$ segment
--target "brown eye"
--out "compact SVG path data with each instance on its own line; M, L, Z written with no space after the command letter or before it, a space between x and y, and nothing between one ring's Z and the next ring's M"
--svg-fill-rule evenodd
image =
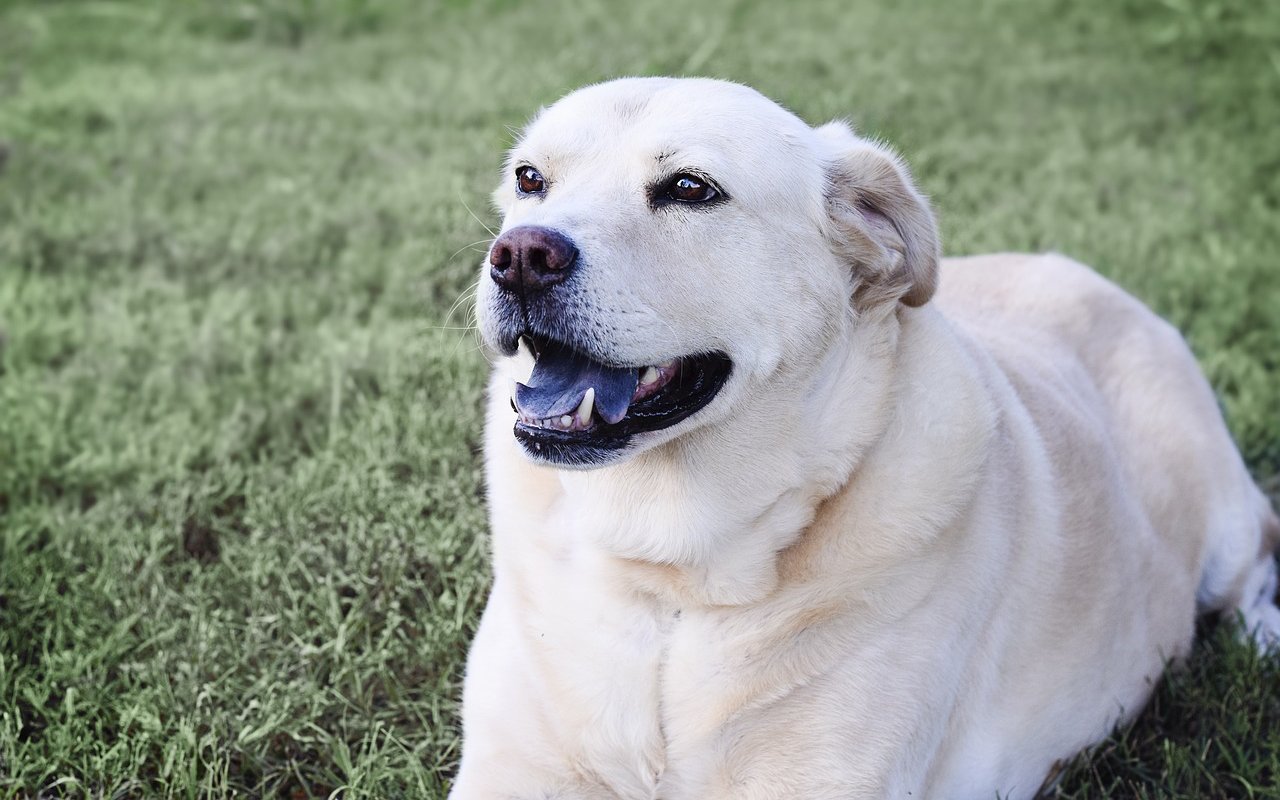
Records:
M542 175L534 168L526 165L516 169L517 184L519 191L523 194L541 194L545 192L546 188L546 184Z
M668 199L683 203L700 203L710 201L720 196L718 191L707 181L691 174L679 174L670 180L665 187L665 194Z

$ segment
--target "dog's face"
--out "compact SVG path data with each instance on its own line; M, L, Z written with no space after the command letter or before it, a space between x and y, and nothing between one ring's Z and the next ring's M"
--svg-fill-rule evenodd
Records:
M510 154L506 174L495 196L505 221L482 272L477 311L482 335L513 379L513 433L533 459L571 468L602 465L669 441L698 426L719 424L752 399L785 397L789 383L801 386L860 308L890 302L923 303L931 293L938 249L932 218L895 158L836 123L816 130L746 86L706 80L628 79L580 89L537 116Z

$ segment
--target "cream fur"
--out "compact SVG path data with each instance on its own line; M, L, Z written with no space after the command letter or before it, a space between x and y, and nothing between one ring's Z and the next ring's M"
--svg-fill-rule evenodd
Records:
M932 214L897 157L836 123L815 130L745 86L699 80L629 79L581 89L540 114L513 150L511 163L534 162L549 181L545 200L517 199L508 172L496 196L505 225L550 225L575 239L583 255L586 287L567 314L615 359L638 365L716 348L732 356L734 375L710 406L600 469L573 472L530 463L514 441L508 397L520 361L498 357L489 394L485 452L493 537L494 586L468 661L464 702L464 749L453 800L948 798L1032 798L1055 763L1096 742L1142 707L1167 661L1188 652L1197 612L1241 612L1262 640L1280 635L1274 592L1274 514L1248 475L1193 358L1177 332L1096 273L1061 256L994 255L941 262ZM649 208L642 187L666 161L699 168L723 183L731 201L707 210ZM485 335L492 329L492 286L483 276L478 307Z

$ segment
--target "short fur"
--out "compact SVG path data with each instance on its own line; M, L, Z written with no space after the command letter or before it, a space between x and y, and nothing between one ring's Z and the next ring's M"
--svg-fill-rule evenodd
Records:
M509 171L496 195L507 228L526 223L554 227L578 242L584 283L563 315L614 362L641 364L719 349L735 362L731 379L710 406L670 429L644 438L615 465L570 472L531 463L513 440L509 387L529 365L499 356L490 389L485 454L493 537L494 586L469 658L464 701L464 749L453 800L948 798L1033 797L1051 769L1141 710L1167 662L1189 651L1197 612L1240 613L1262 642L1280 634L1275 588L1276 519L1230 439L1209 387L1178 332L1092 270L1059 255L997 255L942 261L932 213L897 156L838 123L814 129L749 88L707 80L628 79L580 89L539 115L513 150L511 164L533 163L547 178L545 198L518 198ZM696 168L722 183L732 200L710 209L650 207L644 189L670 170ZM497 303L489 277L481 277L481 330L490 337Z

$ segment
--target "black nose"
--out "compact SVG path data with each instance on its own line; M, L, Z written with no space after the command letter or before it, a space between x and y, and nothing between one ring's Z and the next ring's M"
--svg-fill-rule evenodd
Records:
M520 226L507 231L497 238L490 251L491 277L501 287L515 291L540 291L561 282L567 278L576 262L578 251L570 239L554 230L536 226Z

